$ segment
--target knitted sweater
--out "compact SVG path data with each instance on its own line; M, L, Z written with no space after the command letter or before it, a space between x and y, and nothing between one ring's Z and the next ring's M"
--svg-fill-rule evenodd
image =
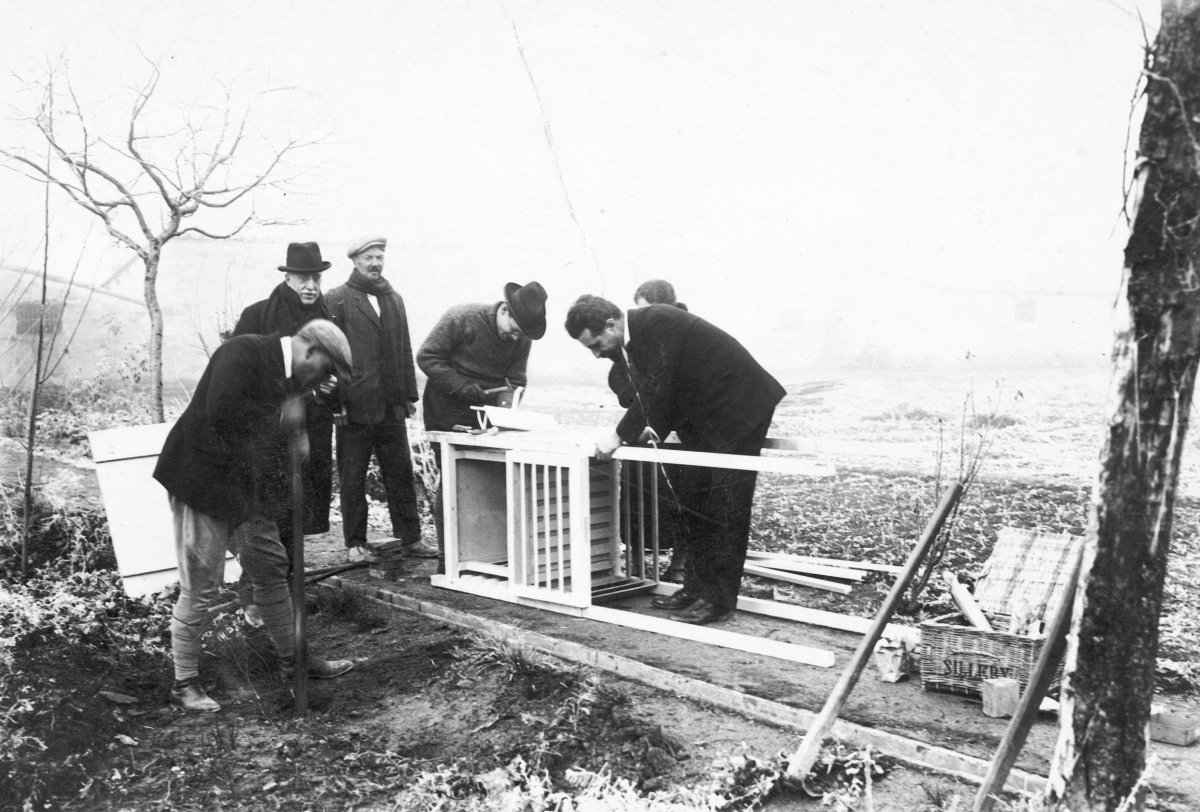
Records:
M515 341L505 341L498 333L496 315L500 302L492 304L468 304L452 307L439 320L418 351L416 360L418 366L428 377L422 400L426 429L447 431L457 424L476 426L476 418L470 401L463 397L463 388L472 383L486 389L507 385L515 387L527 385L526 368L532 341L523 335Z

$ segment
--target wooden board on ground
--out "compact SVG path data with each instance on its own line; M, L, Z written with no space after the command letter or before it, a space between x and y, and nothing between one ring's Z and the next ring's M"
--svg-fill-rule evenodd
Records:
M117 428L92 432L88 435L118 567L126 593L132 597L151 594L171 585L178 580L174 542L173 520L166 491L152 476L161 449L172 423ZM236 560L229 556L226 562L225 580L236 580L241 574Z

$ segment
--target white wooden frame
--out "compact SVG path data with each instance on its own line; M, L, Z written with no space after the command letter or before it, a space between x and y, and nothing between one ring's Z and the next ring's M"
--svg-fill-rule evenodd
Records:
M635 591L671 594L677 586L657 583L657 573L646 573L643 551L658 550L658 477L641 475L640 493L649 492L650 523L641 520L635 528L620 515L619 462L696 465L808 476L834 475L834 468L805 458L710 454L663 448L621 447L605 467L593 459L595 445L587 429L560 428L552 430L487 434L430 431L429 440L441 443L445 530L445 574L431 577L433 585L470 593L820 667L832 667L835 658L830 651L743 634L725 628L693 625L602 605L598 600ZM496 488L502 476L506 504L504 562L463 561L460 521L466 521L470 510L460 503L460 473L456 467L462 459L497 466ZM740 598L740 610L858 632L860 619L763 600ZM593 500L597 472L608 479L612 507L599 506L610 513L611 538L603 577L593 579ZM790 581L819 583L828 588L832 582L771 568L773 575ZM797 441L770 440L766 448L793 451ZM751 565L770 569L772 561L762 560ZM622 548L634 550L622 565ZM462 498L483 498L474 491ZM849 588L833 583L836 592ZM641 495L643 511L648 501Z

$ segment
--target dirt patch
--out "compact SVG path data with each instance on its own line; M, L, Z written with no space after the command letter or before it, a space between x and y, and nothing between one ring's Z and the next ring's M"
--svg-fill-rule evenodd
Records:
M333 613L317 599L310 624L314 647L328 655L356 659L356 669L336 680L311 682L310 713L294 716L290 688L281 681L260 631L244 629L236 640L231 618L208 643L201 678L224 708L217 714L183 715L168 708L169 667L161 662L133 670L97 663L71 669L80 678L58 699L57 712L75 728L58 757L67 765L66 774L46 775L42 802L53 808L104 809L151 808L254 808L291 809L413 808L414 799L440 798L443 809L466 803L484 809L521 780L513 765L522 764L560 790L589 770L629 784L639 797L710 785L718 773L737 779L724 783L732 808L740 808L736 795L768 777L776 755L795 746L795 735L630 682L596 674L535 654L482 645L457 629L420 616L399 615L346 617L344 604ZM932 796L969 790L943 777L923 775L880 758L873 786L877 809L918 809ZM770 808L817 808L819 801L781 790L769 802ZM66 751L93 744L93 755L84 761Z

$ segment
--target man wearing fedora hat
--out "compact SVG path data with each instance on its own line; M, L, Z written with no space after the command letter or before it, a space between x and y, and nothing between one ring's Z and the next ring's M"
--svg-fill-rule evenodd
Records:
M456 426L475 424L476 414L470 407L497 403L501 394L527 385L526 369L532 341L543 337L546 329L546 290L536 280L525 285L505 284L503 301L487 304L464 304L453 307L444 313L418 351L417 364L428 377L424 392L424 422L427 430L449 431ZM444 542L439 492L433 510L441 547Z
M284 281L275 287L267 298L252 304L244 309L233 331L233 335L249 334L291 336L313 319L333 320L321 294L322 273L332 264L322 259L319 245L315 242L288 244L286 263L277 269L285 274ZM304 511L304 533L311 534L328 532L332 490L332 462L333 404L325 399L333 390L330 382L323 382L310 392L306 412L311 453L303 469ZM280 537L290 556L292 543L290 517L279 522Z
M522 387L527 383L526 368L532 340L540 339L546 331L545 301L547 297L543 286L536 281L523 285L508 283L504 289L504 300L490 304L464 304L453 307L444 313L418 351L417 364L428 377L424 393L424 420L427 430L452 430L455 425L473 425L476 419L473 407L496 401L495 392L489 397L488 390Z
M437 550L422 542L411 454L405 420L415 414L418 397L411 344L404 301L383 275L387 238L369 235L353 242L346 253L354 266L348 282L329 291L325 299L335 321L347 335L355 359L351 379L339 382L339 391L345 412L337 427L337 456L345 544L352 558L359 555L367 540L366 476L372 454L377 458L386 494L393 535L401 540L406 556L437 557Z

